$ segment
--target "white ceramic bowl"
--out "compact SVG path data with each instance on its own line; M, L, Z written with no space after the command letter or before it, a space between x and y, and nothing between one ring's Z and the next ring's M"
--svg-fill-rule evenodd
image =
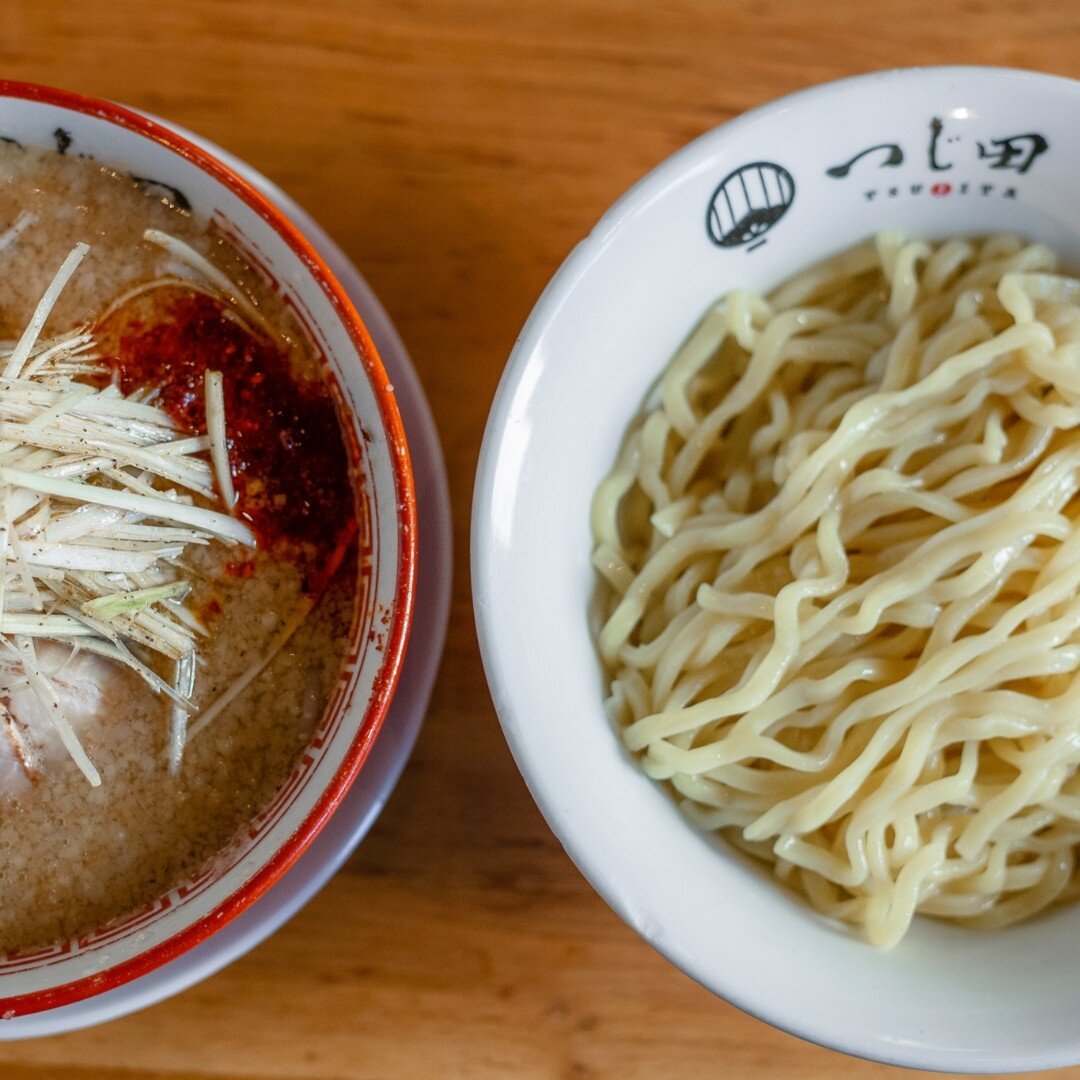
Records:
M808 1039L858 1055L903 1065L962 1071L1006 1071L1053 1067L1080 1061L1080 904L1003 933L980 933L921 918L899 948L884 953L840 932L683 821L667 793L636 770L601 709L602 679L585 616L592 580L588 512L593 490L612 463L626 425L666 361L709 304L733 286L765 287L885 226L931 235L1013 229L1050 243L1080 266L1080 83L1036 74L976 67L887 71L819 87L755 110L707 134L663 163L620 200L570 256L540 300L517 343L493 406L481 458L474 501L473 572L476 615L486 670L508 741L534 796L574 861L617 912L649 942L696 980L752 1014Z
M301 319L326 358L350 454L357 467L361 551L368 565L351 633L352 643L338 685L311 742L273 802L202 873L137 912L77 939L29 954L0 957L0 1039L3 1019L71 1004L151 972L208 937L257 900L298 859L333 813L368 757L390 703L404 655L412 609L416 558L416 509L407 447L393 392L369 334L348 297L313 247L275 205L210 152L150 119L116 105L42 87L0 82L0 136L29 145L62 145L68 153L81 153L179 194L201 215L212 220L263 267Z

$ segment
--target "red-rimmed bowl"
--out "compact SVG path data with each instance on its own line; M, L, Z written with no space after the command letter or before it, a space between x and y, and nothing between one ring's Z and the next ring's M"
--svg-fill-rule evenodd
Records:
M0 80L0 136L27 145L65 148L181 193L196 214L212 221L267 272L325 356L356 477L363 570L347 657L333 696L311 741L273 801L201 873L145 907L91 933L29 954L0 956L0 1040L4 1037L2 1019L71 1004L153 971L211 935L258 899L298 859L331 815L366 761L391 701L405 651L412 613L417 543L415 498L407 445L390 383L364 324L330 270L292 223L227 165L178 134L124 107L66 91Z

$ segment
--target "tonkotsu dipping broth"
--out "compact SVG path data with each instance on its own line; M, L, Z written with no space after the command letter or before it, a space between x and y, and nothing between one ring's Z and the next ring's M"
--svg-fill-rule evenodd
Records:
M320 357L280 298L231 244L156 185L141 185L88 159L0 143L0 550L5 555L0 634L0 951L19 952L91 931L152 901L196 873L270 801L313 734L340 673L354 614L359 574L356 497L344 438Z

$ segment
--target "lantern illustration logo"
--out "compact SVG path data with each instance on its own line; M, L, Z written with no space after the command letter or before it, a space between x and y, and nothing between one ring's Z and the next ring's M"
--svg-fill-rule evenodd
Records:
M754 162L743 166L728 175L716 189L708 209L707 228L711 240L719 246L728 248L751 244L750 251L764 242L764 234L776 224L792 204L795 193L795 183L790 173L781 166L768 162Z

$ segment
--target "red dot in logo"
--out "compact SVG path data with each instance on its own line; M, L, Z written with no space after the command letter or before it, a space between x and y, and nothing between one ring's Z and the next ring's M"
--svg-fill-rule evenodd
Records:
M937 183L931 186L930 191L931 194L937 196L943 196L947 195L951 192L952 188L949 183Z

